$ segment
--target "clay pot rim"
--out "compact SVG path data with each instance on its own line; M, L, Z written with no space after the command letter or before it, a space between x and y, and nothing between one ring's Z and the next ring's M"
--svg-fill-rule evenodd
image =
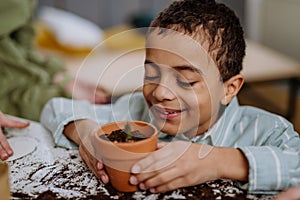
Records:
M111 144L116 145L120 147L125 146L136 144L140 145L144 143L146 144L150 141L148 140L155 138L157 134L158 136L158 131L156 127L152 124L148 122L136 120L125 120L121 121L117 121L105 124L99 127L95 132L94 136L96 136L96 140L98 140L103 143L105 143L111 145ZM119 123L124 124L122 123L127 123L127 122L131 123L144 124L153 128L154 132L151 136L139 141L131 142L133 143L128 143L118 142L116 143L109 141L104 140L99 137L101 135L107 134L103 132L102 129L103 126L108 126L112 124Z

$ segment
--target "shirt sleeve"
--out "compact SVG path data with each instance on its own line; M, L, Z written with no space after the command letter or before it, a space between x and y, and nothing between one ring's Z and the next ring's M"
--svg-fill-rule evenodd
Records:
M298 133L294 131L292 124L280 117L275 122L276 126L270 130L265 129L261 131L260 137L255 140L258 144L253 143L253 146L238 147L243 152L247 159L249 164L249 174L248 191L251 193L272 193L300 184L300 158L299 154L300 150L300 141ZM265 120L261 120L262 123ZM259 141L265 141L262 143ZM253 130L254 132L258 130Z
M142 120L144 121L148 119L147 110L148 110L142 95L141 93L133 93L135 94L125 95L121 97L113 104L92 104L87 101L82 101L63 98L55 98L50 100L44 107L41 114L40 122L48 129L49 129L54 139L54 143L58 146L71 149L73 148L77 148L77 146L63 134L64 126L68 124L73 121L84 119L88 119L96 121L100 125L102 125L113 121L130 120L128 119L138 120Z
M53 98L45 105L42 111L40 121L53 135L54 143L58 146L70 149L77 148L77 146L63 134L64 126L73 121L84 119L89 119L97 121L104 122L110 118L110 105L104 105L96 107L92 104L87 101L78 101L70 99L62 98ZM103 114L101 120L97 116L95 111L101 109Z

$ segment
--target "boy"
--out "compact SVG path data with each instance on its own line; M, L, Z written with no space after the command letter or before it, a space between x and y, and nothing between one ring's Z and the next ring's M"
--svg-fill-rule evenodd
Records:
M91 105L86 102L72 101L64 99L54 99L47 104L42 113L41 122L53 133L55 141L58 145L71 148L73 144L67 138L79 145L79 151L83 159L92 171L106 184L109 180L100 158L96 158L91 154L92 148L89 144L89 137L99 125L113 121L133 119L151 122L155 124L161 132L160 140L168 143L160 143L158 150L136 164L132 168L130 182L139 185L140 189L149 189L152 193L157 193L202 183L211 180L222 178L234 179L248 182L244 186L252 193L278 191L300 183L299 162L300 139L290 123L281 117L252 107L239 107L236 96L242 86L244 79L240 72L242 68L242 61L245 54L245 42L243 36L243 32L238 19L231 10L224 5L211 0L186 0L173 3L153 21L147 35L144 84L142 96L139 92L122 97L112 105Z

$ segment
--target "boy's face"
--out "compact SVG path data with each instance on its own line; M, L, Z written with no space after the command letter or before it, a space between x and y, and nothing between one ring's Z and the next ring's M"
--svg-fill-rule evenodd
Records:
M217 120L221 103L221 100L224 96L224 89L223 84L220 78L220 74L214 62L208 55L205 50L198 42L187 36L173 32L167 35L158 35L154 32L148 35L145 64L145 73L143 91L144 96L152 112L158 127L164 132L171 135L183 133L188 137L193 137L196 135L201 134L208 130L211 125Z

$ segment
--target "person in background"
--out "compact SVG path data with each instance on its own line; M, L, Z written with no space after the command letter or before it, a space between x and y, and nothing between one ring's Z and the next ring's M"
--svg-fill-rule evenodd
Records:
M13 151L10 146L4 134L3 129L4 127L15 128L24 128L28 127L30 123L28 122L23 122L16 120L12 119L8 117L0 111L0 159L2 160L6 160L11 156L13 155Z
M250 106L239 106L237 95L243 84L244 78L241 73L243 60L245 53L245 44L244 33L239 21L234 12L225 5L211 0L183 0L174 2L154 19L151 24L147 36L143 93L132 93L119 98L115 103L108 105L93 105L86 102L60 98L53 99L47 103L42 112L41 123L50 130L57 145L67 148L79 147L80 155L95 175L101 179L103 183L109 183L109 178L105 171L101 158L96 157L88 144L89 138L99 126L113 121L128 120L139 120L153 123L160 131L159 138L160 148L135 164L131 170L132 175L130 179L131 184L138 185L141 190L148 190L153 193L159 193L194 185L217 179L231 179L240 181L240 186L250 193L275 193L293 186L300 184L300 160L299 156L300 148L300 139L292 124L281 116Z
M33 25L33 17L36 4L36 0L15 1L7 0L0 1L0 86L0 108L4 113L37 121L39 118L42 107L51 97L69 97L70 95L65 91L61 85L52 83L54 75L64 70L62 63L57 59L43 57L35 48L34 43L35 33Z
M46 102L53 97L64 97L71 98L74 81L65 69L65 67L61 61L54 57L46 57L39 53L35 47L35 30L33 24L34 13L37 1L33 0L16 1L14 0L1 0L0 3L0 84L0 108L4 113L37 121L39 120L41 110ZM102 88L98 88L85 84L77 83L77 90L83 90L78 92L81 96L77 98L90 100L93 103L105 103L109 101L109 97L103 96L105 93ZM96 91L93 99L85 97L85 91Z

